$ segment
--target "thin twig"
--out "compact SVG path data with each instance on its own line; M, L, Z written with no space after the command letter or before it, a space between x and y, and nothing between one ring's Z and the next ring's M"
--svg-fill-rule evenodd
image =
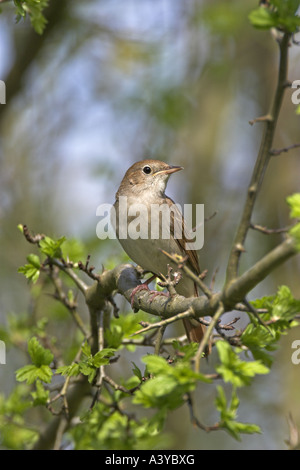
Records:
M195 364L194 368L195 372L199 372L200 368L200 364L201 358L206 346L208 343L213 330L219 319L224 312L224 306L222 302L220 302L219 306L211 321L209 325L206 329L203 337L199 345L197 352L195 356Z
M93 408L95 404L99 399L100 394L105 375L105 367L104 365L100 365L98 372L97 380L96 385L96 392L91 403L90 408L91 409ZM104 312L100 311L98 314L98 351L102 351L104 348L104 335L103 318Z
M58 450L61 448L61 444L63 439L64 432L65 432L68 426L68 424L67 420L65 416L62 416L59 423L56 434L53 450Z
M251 222L250 227L251 228L260 232L267 235L274 234L279 234L288 232L291 227L287 227L275 229L269 229L265 227L258 224L252 224Z
M139 386L133 387L132 389L128 389L123 386L116 383L112 378L107 375L104 375L103 380L104 381L107 383L115 390L121 391L127 394L131 394L139 388Z
M186 402L188 406L190 412L191 422L200 429L205 430L203 431L207 432L213 431L221 429L219 423L214 424L216 425L209 426L202 424L196 416L194 409L194 405L192 397L190 393L186 393Z
M187 275L189 277L196 283L207 297L210 298L212 297L212 293L210 290L202 280L201 275L199 276L196 274L189 268L185 265L186 260L187 262L187 257L183 257L179 255L175 254L176 255L172 255L163 250L161 250L165 255L179 266Z
M45 238L45 236L44 234L40 234L32 235L29 230L27 226L28 225L22 225L23 231L23 233L27 241L30 243L39 245L39 242Z
M254 119L249 121L249 124L252 125L258 122L268 122L272 121L272 116L269 114L255 118Z
M159 355L161 348L163 336L167 325L163 325L158 329L158 333L155 342L155 347L154 354Z
M78 312L76 307L77 307L76 303L72 301L70 301L64 292L62 287L61 280L52 272L53 273L49 275L55 287L55 298L57 298L70 312L74 320L78 327L81 331L86 339L90 338L89 337L89 334L85 327L85 326Z
M75 273L73 269L66 264L63 260L60 260L56 258L51 258L51 262L49 259L47 262L56 266L70 277L81 292L85 294L89 286Z
M161 321L160 322L152 323L144 328L140 330L139 330L131 335L129 336L135 336L139 334L145 333L145 332L155 328L155 329L166 326L172 323L185 318L193 316L193 311L194 310L190 309L185 312L179 313L175 315L174 316Z
M83 264L80 260L78 263L78 268L84 272L92 279L98 282L100 281L100 275L93 272L95 269L95 267L93 266L89 266L90 260L90 255L88 255L85 264Z
M298 148L300 147L300 143L298 143L287 147L279 149L271 149L270 151L270 155L275 156L277 156L281 154L281 153L288 152L288 151L293 149Z

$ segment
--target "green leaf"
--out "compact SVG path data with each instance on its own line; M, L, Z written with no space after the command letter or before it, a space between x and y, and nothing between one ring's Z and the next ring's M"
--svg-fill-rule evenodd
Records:
M154 375L162 373L168 374L170 371L170 366L167 362L166 359L160 356L156 355L148 355L143 358L143 361L147 366L148 371Z
M115 350L116 349L110 348L104 348L104 349L98 352L93 356L92 357L93 366L97 368L101 367L100 366L109 364L110 358L110 357L114 356Z
M292 195L291 195L286 198L286 200L291 209L290 213L290 217L293 218L300 219L300 193L296 193ZM300 250L300 222L299 222L290 229L289 232L290 236L295 240L296 244L296 248L299 252Z
M1 417L5 416L20 416L24 414L30 407L31 409L31 403L28 399L28 389L27 385L23 384L18 384L13 390L9 396L5 396L4 394L0 394L0 423L1 421Z
M264 297L251 302L255 308L263 308L268 310L268 313L261 315L262 319L265 321L271 320L272 322L281 321L279 324L282 330L282 326L288 327L290 322L294 319L295 315L299 312L300 305L300 301L294 298L289 287L283 285L278 288L276 295L272 296ZM273 324L268 326L271 328L275 327L277 326Z
M28 264L21 266L18 270L18 272L24 274L26 278L30 280L34 283L36 283L39 277L40 273L40 268L41 264L40 260L38 256L34 254L31 254L27 256L27 258Z
M245 329L242 334L241 339L243 345L247 346L253 355L254 359L260 360L268 367L272 366L273 358L267 351L271 351L276 349L276 344L278 340L278 335L271 335L267 329L262 325L250 322ZM272 328L272 324L270 327Z
M59 374L69 376L75 376L79 375L80 371L80 365L77 363L72 363L74 364L59 367L56 371Z
M50 392L49 390L45 390L45 389L41 381L37 379L36 384L36 391L32 392L31 394L33 398L33 404L34 406L45 405L47 404L49 398Z
M61 245L65 242L66 238L64 237L59 238L58 240L54 240L49 237L46 236L43 240L40 241L40 248L43 254L47 255L51 258L61 258L62 256L62 252Z
M215 400L216 409L220 412L220 421L219 426L229 433L231 436L237 440L241 440L240 434L243 433L251 434L256 433L260 433L261 431L258 425L247 423L243 423L236 421L237 414L237 410L239 405L239 400L237 395L235 389L233 389L231 398L231 402L227 406L227 402L224 389L218 385L217 388L217 396Z
M80 241L76 239L69 239L64 242L62 249L63 258L72 260L73 262L77 262L81 260L82 259L86 258L86 252L85 245Z
M38 34L42 34L47 23L47 21L43 14L43 10L48 6L48 0L13 0L16 8L16 12L17 20L18 22L21 18L25 18L28 14L32 25L34 29Z
M46 365L42 365L38 367L32 364L33 365L27 365L21 368L16 371L16 379L21 382L25 381L29 384L33 383L38 379L42 380L43 382L50 383L52 378L52 371L50 367Z
M147 374L149 378L143 382L141 387L135 394L133 401L146 407L150 407L162 409L165 408L171 410L181 406L184 401L184 397L186 393L194 390L198 381L211 382L201 374L194 372L191 368L189 363L184 361L174 362L170 363L162 357L155 355L148 355L142 358L146 366Z
M38 269L40 269L40 264L41 266L40 260L38 256L34 254L31 254L27 256L27 259L30 264Z
M250 24L259 29L269 29L274 27L278 29L292 33L296 32L300 25L300 18L296 14L299 4L298 0L270 0L271 7L263 5L252 11L249 15Z
M96 376L97 370L97 369L86 362L79 362L80 372L84 375L88 377L89 384L90 382L91 384Z
M286 198L286 202L287 202L291 209L290 214L290 218L300 218L300 193L294 193Z
M257 374L265 374L269 372L269 370L260 360L252 361L242 361L238 356L230 345L225 341L218 340L216 344L221 364L216 366L216 370L223 378L224 382L231 382L236 387L241 387L250 384L253 377Z
M162 375L148 380L142 384L142 386L135 394L133 401L133 403L140 404L147 408L152 407L162 409L164 408L172 410L182 405L183 401L183 392L176 382L175 378L171 376Z
M294 16L296 13L299 7L299 0L270 0L271 5L273 5L277 10L281 16L285 17L290 16Z
M86 340L82 347L81 350L82 348L82 353L86 356L88 357L91 356L91 348L87 341Z
M172 344L173 347L175 351L178 351L184 355L177 359L178 360L186 361L190 361L195 355L199 346L197 343L193 342L185 345L181 345L177 340L174 340Z
M28 351L33 363L33 364L25 366L17 370L16 375L16 379L19 381L27 381L28 384L33 384L38 378L42 381L47 383L51 382L52 377L53 373L49 365L53 360L53 355L50 350L46 349L41 345L36 337L32 337L28 343Z
M90 449L99 450L125 450L166 449L171 448L171 443L165 434L161 433L166 417L166 413L160 410L150 418L133 419L125 414L118 411L113 411L111 407L107 406L102 403L96 403L92 410L87 411L81 418L81 421L70 429L70 435L73 437L76 450Z
M300 251L300 223L297 224L289 230L289 233L291 237L295 240L295 244L297 251Z
M113 348L118 349L121 345L122 347L122 340L124 336L124 332L123 332L121 327L115 325L111 325L110 328L105 330L105 339L108 345Z
M33 364L37 367L39 367L42 365L49 365L53 360L53 355L49 349L46 349L41 345L36 337L33 337L29 340L28 345L28 351L32 360Z
M293 296L290 290L287 286L281 286L278 290L277 294L272 304L271 311L271 318L274 322L274 320L283 320L286 324L294 319L295 315L299 313L300 307L300 300L296 300Z
M261 6L250 13L248 17L253 27L260 29L269 29L278 25L278 20L277 15L273 12L266 8Z
M141 370L140 370L134 362L132 362L133 366L134 366L133 371L132 369L134 375L141 381L142 381L143 377Z
M90 383L93 381L100 366L109 364L110 358L115 354L115 349L109 348L105 348L97 353L93 356L91 353L91 349L89 344L86 341L82 347L82 351L84 358L77 363L73 363L70 365L59 367L56 372L63 375L72 376L76 376L81 373L86 376L87 376Z

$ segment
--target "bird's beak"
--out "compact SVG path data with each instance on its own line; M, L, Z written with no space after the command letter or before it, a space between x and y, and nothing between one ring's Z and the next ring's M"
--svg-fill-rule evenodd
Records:
M163 170L158 171L154 174L156 175L161 174L170 174L174 173L183 169L183 167L179 166L174 166L170 165L169 167Z

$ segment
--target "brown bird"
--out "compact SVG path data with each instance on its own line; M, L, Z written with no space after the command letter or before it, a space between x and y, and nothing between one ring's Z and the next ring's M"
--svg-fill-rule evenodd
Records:
M116 233L120 243L129 257L146 271L153 273L154 277L161 278L167 275L169 265L173 264L161 250L171 254L176 254L187 257L187 266L199 276L200 272L197 254L194 250L187 250L185 246L187 241L184 229L182 231L182 238L174 237L176 228L181 223L184 228L184 218L175 203L165 193L167 182L171 174L183 169L181 166L173 166L161 161L148 159L138 162L132 165L127 171L116 194L116 200L114 206L116 213ZM167 205L171 215L169 224L170 236L163 238L162 233L163 228L162 218L151 220L151 213L154 204L163 209L163 205ZM189 341L200 342L205 331L205 327L196 320L184 319L184 326ZM182 277L176 287L177 293L186 297L198 296L197 286L194 281L182 272ZM155 238L151 229L151 222L153 230L153 222L159 224L159 235ZM128 234L131 228L136 228L137 235L133 230ZM122 205L126 202L127 206L125 206L125 214ZM142 288L148 285L146 281Z

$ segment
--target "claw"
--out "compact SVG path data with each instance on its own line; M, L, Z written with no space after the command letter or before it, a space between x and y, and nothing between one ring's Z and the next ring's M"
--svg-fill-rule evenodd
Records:
M156 296L162 295L168 297L169 297L169 293L165 293L160 291L151 291L151 294L152 298L150 300L150 304L151 304Z
M131 306L133 309L134 298L135 294L141 290L150 290L148 286L148 282L145 282L134 288L131 294ZM152 290L150 291L152 298L150 299L150 303L152 303L155 297L159 295L163 295L164 296L169 297L169 293L165 293L160 291Z
M131 294L131 306L133 309L134 297L135 295L138 291L143 290L149 290L148 284L146 283L144 283L134 288Z

